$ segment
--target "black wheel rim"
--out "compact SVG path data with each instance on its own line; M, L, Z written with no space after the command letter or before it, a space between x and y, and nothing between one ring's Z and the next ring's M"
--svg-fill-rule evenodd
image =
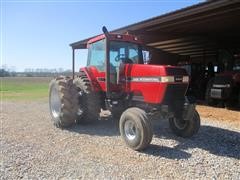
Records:
M187 125L187 121L175 118L174 117L173 121L176 127L181 130L185 129Z

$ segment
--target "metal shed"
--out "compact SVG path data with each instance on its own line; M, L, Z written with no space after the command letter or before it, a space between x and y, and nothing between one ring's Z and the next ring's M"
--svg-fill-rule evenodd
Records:
M161 49L163 52L172 53L176 55L187 56L194 60L200 57L205 57L216 56L218 50L223 48L240 49L240 0L212 0L204 2L169 13L152 18L133 24L111 31L114 33L128 33L136 35L141 38L146 45L154 48ZM73 49L78 49L85 48L87 42L90 38L70 44Z

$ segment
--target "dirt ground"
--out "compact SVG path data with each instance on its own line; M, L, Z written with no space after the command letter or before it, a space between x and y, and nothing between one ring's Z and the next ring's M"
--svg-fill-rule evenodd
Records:
M223 108L213 107L202 105L197 105L197 110L202 118L211 119L211 120L220 121L226 122L236 127L236 128L240 128L240 111L238 110L231 110Z

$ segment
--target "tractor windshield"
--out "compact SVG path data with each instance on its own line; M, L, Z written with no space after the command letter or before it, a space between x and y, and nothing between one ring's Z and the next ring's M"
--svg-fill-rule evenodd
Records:
M142 52L139 45L134 43L118 41L110 41L110 61L111 65L115 66L119 66L120 63L141 64L142 64Z
M121 63L140 64L142 64L143 60L141 48L138 44L130 43L131 42L115 41L110 41L109 47L109 51L110 63L112 67L119 67ZM88 58L87 65L90 66L94 66L100 71L105 71L105 58L106 56L105 39L103 39L96 42L89 44L88 53Z

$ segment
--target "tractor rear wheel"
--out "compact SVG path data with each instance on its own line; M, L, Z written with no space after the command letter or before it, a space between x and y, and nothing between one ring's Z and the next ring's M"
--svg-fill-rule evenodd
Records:
M74 124L76 120L78 111L78 106L77 102L78 96L78 92L76 87L73 83L73 80L69 77L64 77L62 76L55 79L54 79L50 82L49 99L50 114L51 114L53 122L56 127L65 128L70 126Z
M91 88L91 85L87 77L85 76L82 76L75 78L73 83L75 84L78 89L79 93L78 102L79 109L81 110L81 113L79 113L77 119L77 123L84 124L93 122L97 120L98 120L99 115L101 108L101 103L100 105L101 98L100 100L101 97L98 92L93 92Z
M169 121L170 128L173 132L174 133L178 136L183 137L190 137L197 133L200 127L200 117L197 111L195 109L194 113L193 118L188 120L179 119L175 118L170 118Z
M120 132L121 136L127 145L131 148L135 150L142 150L146 148L151 142L153 136L153 132L151 122L147 117L146 112L141 109L134 107L126 110L125 110L121 116L119 123Z

